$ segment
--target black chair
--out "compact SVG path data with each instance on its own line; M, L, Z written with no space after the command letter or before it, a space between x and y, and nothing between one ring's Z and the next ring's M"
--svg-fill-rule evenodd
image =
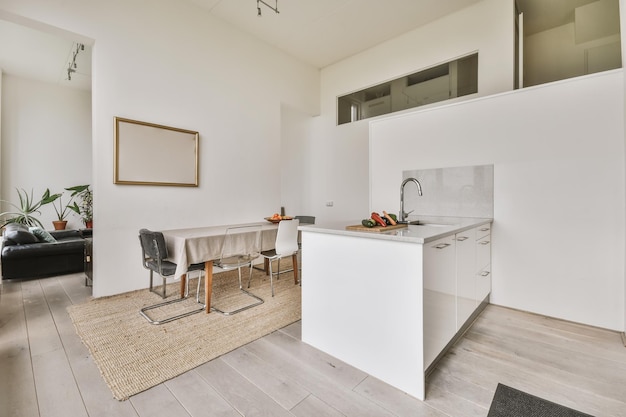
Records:
M315 224L315 216L298 215L294 217L294 218L299 220L301 225L304 224Z
M294 218L299 220L301 225L306 224L315 224L315 216L299 215L298 215L294 217ZM302 267L301 256L302 245L301 240L301 236L299 232L298 237L298 249L299 247L298 254L300 259L299 263L300 279L300 284L301 282L301 271Z
M168 256L167 249L163 233L144 229L139 230L139 236L142 252L142 266L150 271L150 281L149 290L159 295L164 299L166 298L166 279L174 276L177 266L175 263L165 260ZM160 320L154 320L147 315L146 312L172 303L184 301L188 295L189 281L188 275L185 294L180 298L146 307L140 310L141 315L145 318L152 324L161 324L203 311L203 308L196 309ZM205 263L191 264L187 269L187 273L195 271L199 272L198 280L200 281L205 267ZM154 271L162 277L162 292L156 291L153 287L153 277Z

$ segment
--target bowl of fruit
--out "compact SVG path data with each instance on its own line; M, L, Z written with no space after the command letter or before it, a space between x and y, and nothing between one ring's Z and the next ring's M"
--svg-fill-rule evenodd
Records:
M274 213L273 216L269 217L265 217L265 221L266 220L272 223L278 223L283 220L291 220L294 218L290 216L281 215L277 213Z

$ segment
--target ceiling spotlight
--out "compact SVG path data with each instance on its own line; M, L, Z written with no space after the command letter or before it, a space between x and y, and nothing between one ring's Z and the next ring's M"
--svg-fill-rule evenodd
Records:
M262 15L260 4L262 4L272 10L277 14L279 13L277 2L279 0L275 0L275 6L273 7L269 4L262 0L257 0L257 16L261 17Z

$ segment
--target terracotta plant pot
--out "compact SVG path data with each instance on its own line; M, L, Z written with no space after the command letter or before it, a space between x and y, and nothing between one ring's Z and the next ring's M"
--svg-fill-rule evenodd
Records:
M85 223L85 227L89 229L92 229L93 227L93 220L89 220L91 221L86 221Z
M54 229L57 230L63 230L66 228L67 222L66 220L62 221L53 221Z

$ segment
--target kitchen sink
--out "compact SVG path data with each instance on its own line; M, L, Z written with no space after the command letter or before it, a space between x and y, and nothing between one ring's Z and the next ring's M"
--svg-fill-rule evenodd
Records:
M402 222L400 223L409 225L420 226L441 227L450 227L455 225L453 224L437 223L433 222L429 222L418 220L413 220L415 221Z
M416 222L417 223L412 223L410 224L420 226L439 227L448 227L455 226L452 224L448 224L430 223Z

